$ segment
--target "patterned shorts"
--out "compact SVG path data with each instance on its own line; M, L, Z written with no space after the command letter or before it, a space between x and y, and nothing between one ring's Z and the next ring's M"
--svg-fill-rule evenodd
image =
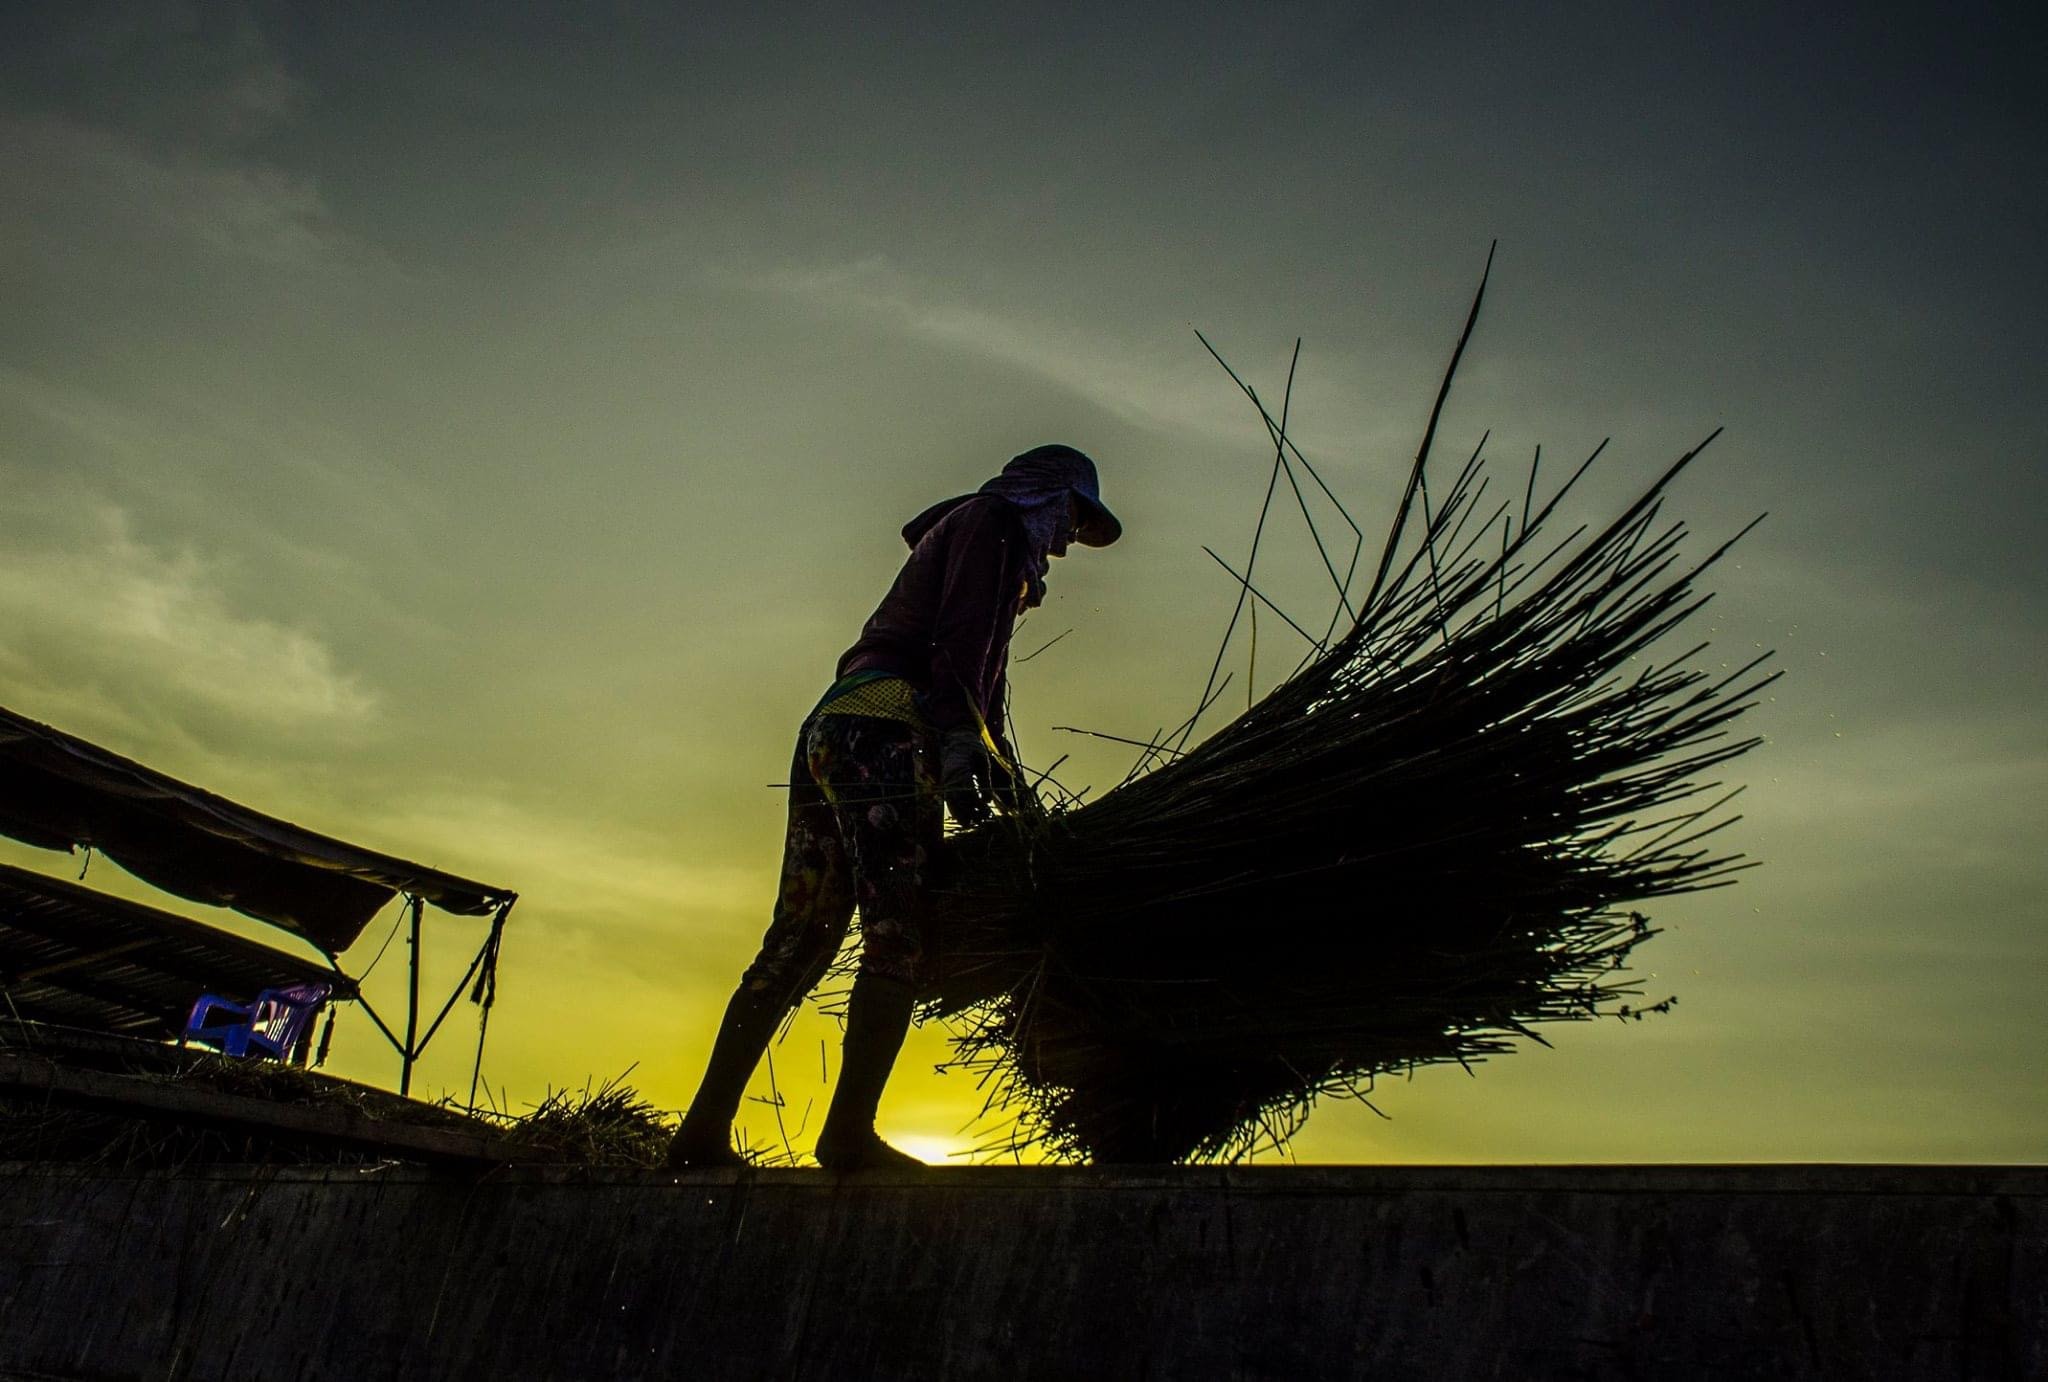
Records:
M856 906L860 915L861 971L916 983L924 950L927 875L937 855L942 826L942 807L936 775L936 744L930 732L905 722L861 715L825 714L808 719L799 735L790 776L788 823L778 898L760 951L743 978L753 991L781 990L788 1005L800 1002L826 972L844 940Z

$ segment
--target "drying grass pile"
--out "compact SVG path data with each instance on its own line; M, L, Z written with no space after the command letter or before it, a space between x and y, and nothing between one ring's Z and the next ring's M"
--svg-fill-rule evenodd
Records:
M642 1169L661 1168L675 1130L674 1119L648 1102L624 1080L630 1069L595 1089L586 1084L581 1091L551 1090L523 1116L505 1120L508 1131L519 1140L551 1150L550 1160L579 1166Z
M924 1012L951 1020L958 1061L987 1081L991 1110L1016 1115L999 1146L1035 1145L1057 1159L1121 1163L1235 1158L1287 1139L1319 1096L1366 1096L1377 1074L1501 1055L1544 1023L1641 1010L1623 963L1653 931L1642 904L1726 883L1743 861L1711 838L1729 822L1717 772L1758 741L1731 728L1773 676L1759 660L1721 677L1698 670L1702 644L1665 654L1664 641L1708 600L1700 581L1731 544L1687 560L1685 526L1665 516L1665 491L1701 450L1687 451L1611 522L1562 532L1561 503L1593 458L1544 499L1536 467L1489 503L1484 443L1446 484L1428 466L1437 421L1484 295L1483 279L1377 562L1323 551L1344 615L1293 675L1205 740L1185 748L1191 725L1154 739L1126 783L1094 801L996 821L953 840L936 933L942 948ZM1300 492L1319 475L1248 386L1273 439L1276 470Z

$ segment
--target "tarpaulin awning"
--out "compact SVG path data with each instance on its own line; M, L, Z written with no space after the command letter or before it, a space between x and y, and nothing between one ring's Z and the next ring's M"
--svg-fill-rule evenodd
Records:
M282 951L202 923L32 872L0 864L0 987L9 1016L141 1037L175 1037L181 1032L195 999L208 991L247 1000L266 988L318 981L333 985L339 997L354 996L353 982L316 961Z
M0 832L34 846L57 850L89 846L160 889L194 901L224 906L299 934L333 955L353 944L371 918L398 892L408 893L453 914L491 916L514 899L514 893L330 838L223 798L0 707Z

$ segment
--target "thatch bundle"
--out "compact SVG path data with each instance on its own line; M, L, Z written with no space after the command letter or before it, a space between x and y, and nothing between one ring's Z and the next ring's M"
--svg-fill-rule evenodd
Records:
M1291 1134L1318 1095L1364 1093L1375 1074L1502 1053L1541 1022L1592 1017L1637 992L1619 971L1630 950L1652 932L1634 904L1725 883L1740 859L1705 842L1727 797L1699 806L1717 768L1758 741L1731 737L1730 724L1770 679L1755 662L1718 678L1696 668L1699 647L1653 659L1648 651L1706 601L1698 579L1728 546L1687 567L1679 559L1684 526L1661 517L1664 490L1699 452L1687 452L1606 528L1552 538L1559 498L1535 504L1535 474L1497 509L1483 504L1485 463L1477 453L1433 502L1426 436L1369 591L1348 596L1351 623L1271 693L1188 752L1155 745L1129 781L1092 803L993 823L952 842L953 874L934 930L943 948L926 1011L952 1019L960 1062L983 1073L995 1108L1020 1115L1009 1136L1062 1158L1114 1162L1233 1158ZM1272 429L1278 465L1308 466L1285 436L1284 412Z

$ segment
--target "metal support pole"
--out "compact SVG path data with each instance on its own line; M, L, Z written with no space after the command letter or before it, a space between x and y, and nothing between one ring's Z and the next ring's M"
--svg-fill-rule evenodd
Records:
M401 1096L408 1096L413 1065L418 1055L416 1040L419 1017L420 949L423 901L420 895L413 894L409 896L410 912L409 938L410 952L408 1008L406 1034L402 1055L402 1066L399 1092Z

